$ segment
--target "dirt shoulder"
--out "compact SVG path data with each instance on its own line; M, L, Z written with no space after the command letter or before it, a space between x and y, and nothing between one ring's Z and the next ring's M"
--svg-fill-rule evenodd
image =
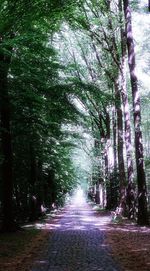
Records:
M29 271L34 262L41 256L45 254L47 250L49 237L50 237L52 227L54 223L64 215L65 209L66 208L57 210L48 215L40 221L36 221L35 223L31 224L27 224L22 227L23 230L17 232L11 233L0 233L0 271Z
M95 213L100 219L100 229L104 229L106 238L105 245L110 253L113 257L116 262L118 262L121 267L124 271L150 271L150 227L141 227L137 225L137 224L126 219L122 219L118 221L112 221L111 216L111 212L101 211L96 205L92 208Z
M47 231L43 231L30 229L30 230L19 231L19 232L7 234L0 234L0 271L22 271L29 270L32 263L38 256L42 251L46 245L48 241L49 236L49 232Z
M149 271L150 269L150 227L140 227L134 224L131 224L131 222L124 222L120 224L109 224L106 228L106 244L110 247L111 251L111 253L116 261L119 262L123 269L123 270L128 271Z

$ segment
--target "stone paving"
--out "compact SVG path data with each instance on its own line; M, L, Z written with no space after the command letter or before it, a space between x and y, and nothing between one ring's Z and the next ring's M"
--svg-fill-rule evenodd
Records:
M107 221L100 221L102 218L95 216L93 211L89 205L85 202L79 203L75 202L69 206L63 216L55 221L57 223L47 224L47 225L51 230L47 252L39 261L35 262L31 271L121 271L121 268L111 257L108 246L107 248L104 243L105 235L103 224L107 223Z

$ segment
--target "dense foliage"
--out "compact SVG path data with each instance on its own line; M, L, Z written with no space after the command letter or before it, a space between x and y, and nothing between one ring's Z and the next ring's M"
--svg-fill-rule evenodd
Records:
M0 1L0 121L1 125L0 136L0 144L1 148L0 157L1 168L0 181L0 212L2 220L2 229L8 231L17 229L17 222L37 219L46 206L49 210L52 206L63 204L66 195L80 183L88 182L88 193L102 208L115 209L118 205L123 215L135 218L138 211L138 224L148 224L147 209L147 196L143 158L143 148L141 144L140 111L140 99L136 101L138 90L134 88L136 80L132 82L133 69L135 63L131 63L130 52L129 29L132 24L129 17L130 7L128 1L96 1L40 1L17 0L19 1ZM149 162L148 118L146 113L143 123L145 138L148 142L146 146L146 164L148 169ZM125 69L128 49L132 92L130 88L130 82L126 83ZM82 159L79 163L74 162L78 157L79 148L83 150L81 157L85 155L91 166L86 168ZM134 122L130 114L130 108L133 102ZM132 144L135 139L135 164ZM147 93L143 99L149 101ZM133 175L135 166L138 174ZM131 133L133 129L135 133L133 137Z

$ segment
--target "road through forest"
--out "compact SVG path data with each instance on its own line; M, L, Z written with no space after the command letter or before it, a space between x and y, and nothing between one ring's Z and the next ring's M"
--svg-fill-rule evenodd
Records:
M109 253L109 248L104 244L105 236L105 232L104 228L108 221L108 217L104 218L96 216L94 212L91 207L87 204L82 195L81 191L79 191L77 196L72 199L72 201L63 214L62 217L56 219L54 223L47 223L47 228L50 229L50 234L47 252L43 257L34 263L31 271L99 271L122 271L118 264L114 262Z

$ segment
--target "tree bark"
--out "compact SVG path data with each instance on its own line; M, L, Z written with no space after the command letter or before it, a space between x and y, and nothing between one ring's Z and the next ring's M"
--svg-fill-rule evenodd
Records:
M128 218L134 218L135 214L135 187L133 177L134 177L133 170L132 148L131 133L131 124L128 97L126 85L126 60L127 52L126 35L125 30L123 26L123 18L122 13L123 9L122 4L122 0L119 0L120 21L120 25L121 47L121 56L120 75L121 79L120 79L122 103L123 103L124 118L125 136L125 141L127 165L127 177L128 181L126 197L127 209Z
M125 213L126 207L126 183L125 168L124 164L123 147L124 142L123 139L123 118L121 106L121 97L118 80L116 80L115 87L116 108L117 118L118 139L118 166L119 170L120 188L120 206L123 210L123 213Z
M112 119L113 135L113 150L114 166L114 173L117 174L117 128L116 113L116 109L114 105L112 113Z
M128 218L134 218L135 216L135 187L133 179L134 176L133 171L133 165L132 152L131 133L131 128L130 115L128 99L127 92L126 88L125 83L124 66L123 68L125 60L123 56L122 63L122 69L121 73L122 83L121 92L123 105L124 111L124 115L125 135L125 144L126 148L127 164L127 175L128 181L126 195L126 200L127 208Z
M100 188L99 181L97 181L96 184L96 189L95 198L95 202L96 204L100 204Z
M137 172L138 194L138 224L141 225L147 225L148 223L147 201L147 196L146 181L144 167L143 146L142 142L141 121L140 99L140 97L138 87L137 78L135 70L135 53L134 46L132 29L131 12L128 0L123 0L124 9L124 13L126 24L126 36L127 40L128 56L128 62L130 74L130 78L132 91L133 109L134 115L134 120L135 142L135 150L136 162Z

